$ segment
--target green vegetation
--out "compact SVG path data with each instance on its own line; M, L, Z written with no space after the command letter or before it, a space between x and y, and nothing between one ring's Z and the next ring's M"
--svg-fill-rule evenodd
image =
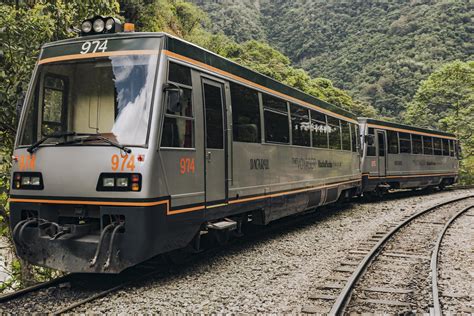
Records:
M345 90L357 100L373 105L383 116L400 118L405 106L412 98L420 81L426 79L432 71L447 62L455 60L465 60L474 53L474 43L472 39L474 11L474 4L469 1L336 1L292 1L280 0L238 1L224 0L219 2L194 0L212 16L214 24L220 26L222 31L240 42L249 39L248 34L253 34L255 39L267 41L288 56L294 64L300 65L313 76L320 76L332 80L336 86ZM237 20L229 21L235 17L228 12L239 12ZM254 23L245 23L248 16L253 16ZM254 31L259 25L263 25L263 32Z
M416 125L444 130L450 132L455 133L461 142L463 160L461 165L462 169L462 181L466 183L474 183L474 61L465 62L455 61L441 67L434 72L424 81L420 85L414 97L412 102L408 104L405 116L407 122Z

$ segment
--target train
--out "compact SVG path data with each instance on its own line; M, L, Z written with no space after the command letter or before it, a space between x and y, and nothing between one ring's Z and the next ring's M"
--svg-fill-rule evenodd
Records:
M459 142L453 134L422 128L358 117L351 113L249 69L191 43L165 33L134 32L132 24L99 16L82 22L80 37L44 44L41 50L23 105L14 148L10 196L10 220L12 236L18 255L24 260L33 264L69 272L92 273L117 273L157 255L180 249L192 252L200 251L207 239L222 244L232 237L241 235L244 225L266 225L278 219L365 194L383 194L390 189L440 187L454 184L458 179Z

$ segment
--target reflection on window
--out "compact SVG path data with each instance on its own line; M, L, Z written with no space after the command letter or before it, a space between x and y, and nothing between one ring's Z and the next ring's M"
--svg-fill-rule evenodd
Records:
M433 141L432 137L424 136L423 137L423 154L426 155L433 155Z
M449 144L448 139L442 139L443 151L443 155L445 156L449 156Z
M329 148L332 149L336 149L340 150L341 148L341 130L340 123L339 119L338 119L328 116L327 119L329 127Z
M58 132L64 129L65 120L65 116L64 114L66 106L65 101L65 97L66 91L64 79L55 76L47 75L44 79L43 97L42 116L42 125L41 132L43 136Z
M341 121L342 141L342 149L350 151L351 149L351 142L350 127L349 123L345 121Z
M411 136L412 138L412 146L413 154L422 154L423 152L422 138L421 135L412 134Z
M232 107L233 133L233 140L241 142L259 143L261 142L260 129L261 131L260 122L260 114L258 93L251 89L234 83L230 83Z
M289 143L289 125L288 118L287 103L282 100L266 94L263 94L264 115L265 133L265 142L271 142L287 144Z
M291 104L290 107L291 117L292 135L293 145L306 146L311 146L310 139L310 129L309 114L308 109L303 108L293 104Z
M192 86L191 74L191 70L190 68L176 63L170 62L168 72L169 70L168 80L177 83L189 86Z
M399 135L400 149L400 153L411 153L411 138L409 133L401 133L400 131Z
M311 110L311 120L312 142L312 146L318 148L328 148L328 130L329 128L326 123L326 117L324 114Z

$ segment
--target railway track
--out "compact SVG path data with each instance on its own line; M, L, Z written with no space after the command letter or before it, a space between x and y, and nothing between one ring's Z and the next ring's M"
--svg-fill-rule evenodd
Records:
M432 312L437 315L441 315L437 283L438 259L439 246L446 231L455 219L474 207L474 196L471 195L441 203L404 218L401 223L393 224L391 229L387 232L378 232L364 245L360 248L351 252L351 260L343 263L341 267L335 269L334 275L330 277L333 283L320 286L315 293L310 294L308 298L314 301L324 302L317 306L328 306L328 302L333 302L329 311L315 308L310 305L303 307L302 312L311 313L328 313L332 315L340 315L353 312L357 313L378 311L391 313L408 312ZM461 205L469 202L468 207ZM430 291L430 282L433 287Z

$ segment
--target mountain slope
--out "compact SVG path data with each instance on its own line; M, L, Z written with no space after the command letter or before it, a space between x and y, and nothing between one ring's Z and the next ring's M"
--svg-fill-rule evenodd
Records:
M225 0L211 5L200 5L211 15L213 23L226 33L238 40L245 40L249 38L238 34L255 34L253 38L264 39L290 57L293 63L301 66L313 76L329 78L337 86L350 92L355 98L369 103L379 109L382 114L389 116L399 116L405 106L412 98L420 81L426 78L436 68L442 64L456 59L467 60L474 52L473 24L474 18L474 3L467 1L438 2L420 1L384 3L376 2L355 2L351 3L311 1L262 0L252 6ZM240 14L230 23L231 16L224 14L230 10L240 9ZM254 20L254 24L241 20L240 16L254 16L259 14L259 18ZM264 31L252 32L261 25ZM224 25L233 25L231 30ZM249 4L255 2L244 0Z

